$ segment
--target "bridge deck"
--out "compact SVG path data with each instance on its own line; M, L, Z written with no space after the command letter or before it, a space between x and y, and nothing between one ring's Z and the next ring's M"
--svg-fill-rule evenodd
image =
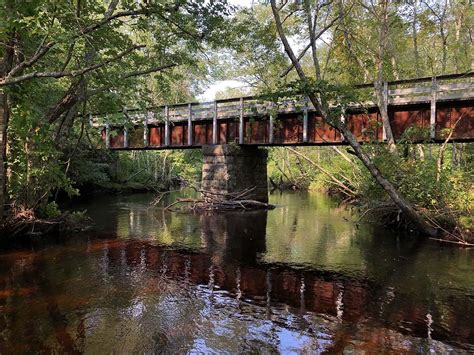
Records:
M235 143L253 145L318 145L345 144L343 137L320 118L312 105L303 98L283 100L276 104L260 100L253 97L242 97L211 102L170 105L142 110L130 110L112 115L93 115L92 120L96 122L100 119L104 120L103 138L109 149L172 149L197 148L203 145ZM416 127L421 129L411 131L417 141L444 141L447 131L455 127L452 137L453 141L474 141L474 85L472 81L473 74L460 76L454 75L435 78L425 78L387 83L385 85L385 100L395 138L399 140L407 129ZM385 138L380 115L377 107L370 101L363 104L354 105L347 116L346 123L361 142L382 142ZM368 85L360 85L358 89L369 91L374 90Z

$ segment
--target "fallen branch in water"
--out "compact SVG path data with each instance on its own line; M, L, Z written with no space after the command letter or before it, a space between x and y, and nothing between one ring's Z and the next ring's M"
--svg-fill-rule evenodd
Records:
M159 204L166 195L174 192L178 192L181 190L172 190L168 191L160 192L157 197L153 199L150 203L150 206L155 206Z
M165 207L165 209L173 212L182 211L201 211L224 210L244 210L267 209L272 209L276 206L269 204L254 200L216 201L208 201L201 199L180 198L176 200L176 201ZM174 208L175 206L185 204L186 206L179 208Z
M201 198L178 198L173 202L165 207L165 209L173 212L184 211L198 211L233 210L245 210L268 209L272 209L276 207L271 204L251 199L250 197L256 188L257 187L250 187L243 190L231 193L219 193L219 192L203 190L196 187L190 187L192 188L201 195ZM155 205L161 201L164 194L163 194L155 199L152 204Z
M463 211L451 209L447 207L441 208L433 208L429 209L414 205L417 211L425 216L427 223L433 228L439 231L440 238L429 238L435 240L467 247L473 247L474 236L472 232L466 229L462 229L458 219L463 213ZM353 221L358 225L369 216L377 216L376 220L378 224L384 224L388 225L396 223L400 226L401 224L405 223L405 228L410 230L410 226L405 219L401 215L401 211L393 203L389 202L385 203L383 202L366 208L359 216L359 220ZM384 220L384 223L379 222Z

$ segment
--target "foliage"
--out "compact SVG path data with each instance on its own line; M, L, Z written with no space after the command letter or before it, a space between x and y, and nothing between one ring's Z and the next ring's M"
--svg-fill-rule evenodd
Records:
M446 153L440 176L437 182L438 167L437 158L440 151L440 147L432 144L412 144L406 143L405 156L398 156L390 153L384 145L365 145L364 149L368 152L381 171L397 188L411 204L445 228L453 229L455 226L466 231L472 230L474 205L474 180L472 172L472 163L474 148L473 143L456 144L456 156L453 160L453 149ZM345 150L336 151L329 147L299 148L305 155L322 166L325 170L356 192L352 197L363 210L387 223L406 223L398 219L398 209L394 208L389 198L363 167L361 163ZM268 174L272 181L282 188L323 190L346 199L348 195L324 173L318 170L285 148L275 148L271 149Z
M46 218L53 218L57 217L61 215L61 212L58 205L54 200L46 205L43 211L42 211Z
M12 205L48 214L56 212L51 202L57 198L59 191L64 191L71 197L78 194L81 187L127 181L158 185L166 187L182 178L191 179L196 173L195 154L184 153L145 153L138 156L123 156L103 151L97 128L89 126L87 112L122 112L124 108L145 106L193 99L200 89L195 83L196 78L203 78L210 72L204 51L215 50L224 44L229 17L233 10L224 0L208 2L179 0L162 2L134 1L24 1L0 0L0 99L5 94L9 97L8 107L0 100L1 126L8 124L8 142L2 139L1 148L7 155L8 196ZM118 114L110 119L111 123L123 122L124 114ZM139 172L144 161L157 165ZM2 112L11 113L8 122Z

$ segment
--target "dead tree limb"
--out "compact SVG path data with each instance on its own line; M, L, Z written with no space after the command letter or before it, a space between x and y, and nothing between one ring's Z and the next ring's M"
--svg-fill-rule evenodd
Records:
M176 212L196 211L239 210L259 210L257 209L267 210L275 208L275 206L271 204L258 201L249 198L249 195L255 190L255 186L233 193L221 193L200 189L191 185L191 188L200 194L200 198L178 198L173 202L166 206L165 210ZM156 199L152 201L151 205L155 206L160 203L163 198L168 192L163 192Z
M352 197L356 195L356 192L350 188L328 171L321 166L305 155L298 151L293 148L287 147L288 150L301 157L317 168L324 174L330 178L333 182L343 190L349 194L347 195L352 196Z

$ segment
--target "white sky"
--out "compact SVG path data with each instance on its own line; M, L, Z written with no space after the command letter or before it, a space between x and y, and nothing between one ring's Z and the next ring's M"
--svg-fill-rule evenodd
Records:
M197 97L199 101L210 101L214 100L218 91L224 91L224 89L226 89L237 88L246 86L247 85L243 82L236 80L220 80L222 81L217 81L207 87L206 91L202 94Z
M228 0L229 3L233 5L249 7L253 4L252 3L259 1L257 0Z
M220 81L216 81L207 88L205 92L197 97L199 101L211 101L215 99L215 96L218 91L222 91L228 88L236 88L245 86L246 84L240 81L236 80L224 80ZM248 7L252 6L252 3L259 0L228 0L229 3L236 6L241 6Z
M217 92L220 91L224 91L226 89L243 87L247 85L243 82L236 80L220 80L222 81L217 81L207 87L203 94L196 97L200 101L210 101L214 100ZM251 7L253 3L256 3L260 0L228 0L229 3L236 6ZM300 43L294 38L289 38L290 43L294 49L298 52L302 50L305 45Z

